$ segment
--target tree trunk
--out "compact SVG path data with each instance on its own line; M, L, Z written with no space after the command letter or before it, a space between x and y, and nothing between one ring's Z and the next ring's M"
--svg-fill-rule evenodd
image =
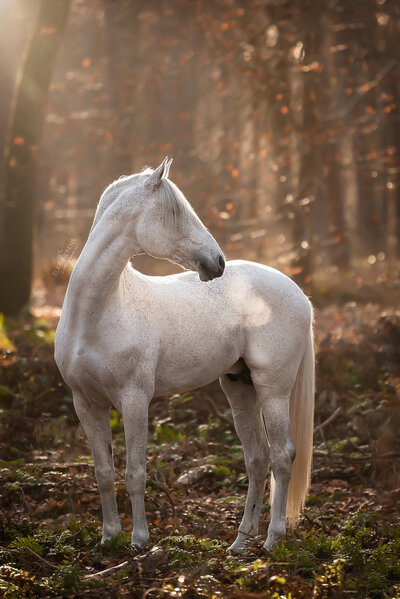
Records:
M294 131L292 135L294 148L293 154L294 158L293 163L296 167L293 174L293 199L290 205L295 217L292 221L292 235L293 243L296 253L292 261L293 279L309 294L311 290L313 267L312 226L312 211L317 189L320 155L318 146L310 135L310 131L316 131L317 125L315 101L317 97L318 79L314 72L300 72L294 64L289 72L291 98L290 102ZM316 13L308 16L308 28L303 40L303 49L307 61L313 60L316 55L319 41L318 35L319 15Z
M346 67L344 52L334 52L338 45L347 43L347 30L343 33L335 27L338 16L341 22L346 23L350 17L341 11L337 14L335 8L325 13L321 18L324 51L320 54L323 64L321 80L320 107L321 114L325 114L326 121L323 125L324 139L321 150L323 181L325 188L326 211L329 221L326 237L329 245L329 258L331 263L340 268L347 269L350 265L350 247L345 208L345 199L342 160L342 143L344 132L344 126L340 115L344 108L347 101L342 79L339 80L339 75Z
M41 0L36 25L19 74L9 128L7 148L5 152L5 202L2 215L2 235L0 241L0 280L2 284L2 292L0 298L0 311L9 314L17 314L29 300L31 283L32 259L33 220L35 201L36 168L39 142L45 117L45 105L59 43L67 22L70 0Z

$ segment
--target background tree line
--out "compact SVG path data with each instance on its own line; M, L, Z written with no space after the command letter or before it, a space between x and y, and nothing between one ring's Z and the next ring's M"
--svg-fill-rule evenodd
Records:
M36 2L5 0L2 9L3 70L7 77L1 101L0 140L5 149L1 180L2 232L0 252L2 280L20 271L26 295L20 287L10 290L0 309L19 311L29 289L31 233L35 229L35 274L54 268L58 255L76 238L78 252L87 236L98 197L112 179L158 163L166 154L174 157L172 176L232 258L241 257L275 264L311 291L315 273L330 264L346 270L365 260L392 264L400 255L399 143L400 7L398 0L217 0L175 0L171 3L160 0L43 0ZM141 263L155 272L168 272L168 265Z

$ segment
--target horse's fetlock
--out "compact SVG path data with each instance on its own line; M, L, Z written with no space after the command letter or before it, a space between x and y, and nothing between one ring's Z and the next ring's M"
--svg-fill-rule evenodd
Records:
M145 546L147 543L149 539L149 532L147 526L145 528L139 529L134 529L131 536L131 544L133 547L137 547L141 548Z
M109 540L113 538L118 535L121 531L121 526L119 520L117 520L113 523L109 524L103 524L102 538L101 542L103 543L107 540Z

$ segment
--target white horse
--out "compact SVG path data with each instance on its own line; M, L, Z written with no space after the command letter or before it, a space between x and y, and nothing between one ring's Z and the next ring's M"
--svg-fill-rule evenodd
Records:
M149 402L155 396L166 395L203 386L218 378L230 404L237 433L243 445L249 485L243 518L231 551L243 552L246 539L257 535L268 464L272 467L272 512L265 549L283 537L286 531L286 510L290 526L298 521L309 486L312 450L314 395L314 359L311 305L298 286L283 274L269 267L245 261L225 261L218 244L199 219L182 193L168 178L170 163L165 159L159 167L119 179L108 187L101 197L89 237L71 275L55 340L55 359L63 377L72 390L75 409L90 442L103 510L103 542L121 531L114 490L114 469L109 412L112 405L123 415L126 441L126 485L131 499L133 515L132 546L143 547L149 539L144 503ZM168 259L190 270L176 275L157 277L142 275L131 266L129 258L144 252L155 257Z

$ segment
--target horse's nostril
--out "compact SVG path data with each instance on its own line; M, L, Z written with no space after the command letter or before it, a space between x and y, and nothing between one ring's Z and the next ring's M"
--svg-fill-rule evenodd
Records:
M219 277L223 274L225 267L225 261L223 256L220 252L220 254L212 256L213 255L199 255L196 261L202 272L202 276L207 278L202 278L202 280L210 280Z

